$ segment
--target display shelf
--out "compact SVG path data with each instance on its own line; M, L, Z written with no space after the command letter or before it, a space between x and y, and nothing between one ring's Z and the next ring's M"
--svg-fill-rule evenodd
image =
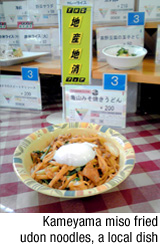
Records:
M59 59L52 60L42 59L37 59L37 60L30 62L23 63L15 65L9 66L4 66L0 67L1 72L2 71L13 72L21 72L21 67L27 67L38 68L39 72L39 74L44 74L59 75L61 74L61 70L60 61Z
M146 22L145 25L145 29L151 29L158 28L158 25L160 25L160 22Z
M128 78L128 81L133 82L139 83L158 84L160 85L160 64L155 64L155 60L152 58L145 58L141 65L140 64L137 68L130 70L121 70L113 69L110 65L106 63L106 65L100 68L92 70L92 78L97 79L102 79L104 73L115 73L113 74L120 73L126 73Z
M105 23L93 24L93 30L96 30L97 28L104 27L120 26L126 26L126 22L121 22L123 23ZM151 29L159 27L157 26L160 25L160 22L146 22L144 28L147 29Z
M128 77L128 81L132 82L143 83L156 84L160 84L160 64L155 64L155 60L152 58L145 58L142 64L140 65L136 68L132 70L119 70L111 68L106 62L97 62L97 61L96 57L93 58L92 67L92 78L95 79L102 79L103 77L103 73L126 73ZM39 74L62 75L61 74L61 66L60 61L59 59L55 60L52 60L48 61L44 59L40 59L35 61L16 65L8 66L1 67L0 70L4 72L2 73L9 72L21 72L21 67L23 66L30 67L34 67L39 69Z
M21 68L22 66L27 67L34 67L39 69L39 74L44 74L57 75L61 75L61 64L60 59L49 60L44 58L41 58L34 61L20 64L16 65L8 66L1 66L0 69L1 71L12 72L21 72ZM102 62L97 62L96 58L93 58L92 65L92 70L95 70L100 68L106 65L106 63Z
M93 30L96 30L97 28L104 27L121 26L126 26L126 22L122 22L118 23L101 23L93 24ZM160 26L160 22L146 22L144 28L147 29L157 28L158 26L159 24ZM53 24L55 25L38 26L34 26L34 29L44 29L55 28L59 28L59 25L57 24ZM9 27L8 25L7 29L17 29L16 25L15 27Z
M47 25L41 26L43 25L39 26L34 26L33 29L46 29L55 28L59 28L58 24L53 24L55 25ZM18 29L18 27L16 26L7 26L8 31L9 30ZM27 29L22 29L25 30Z

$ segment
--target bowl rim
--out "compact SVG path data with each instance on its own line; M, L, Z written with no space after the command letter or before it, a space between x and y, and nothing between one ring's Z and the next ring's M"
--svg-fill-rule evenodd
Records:
M106 56L118 59L135 59L139 57L145 56L148 52L147 49L144 48L144 47L136 45L120 44L114 44L116 45L111 45L106 47L102 49L102 53ZM132 47L136 48L141 49L143 53L141 54L139 54L135 56L128 56L126 57L122 56L118 56L106 53L105 51L108 49L114 48L117 47L121 48L123 46L125 48Z
M100 126L100 125L84 122L75 122L71 123L63 123L56 125L52 125L38 130L29 135L25 138L20 143L15 150L13 157L13 167L16 174L21 181L31 189L43 194L56 197L69 198L78 198L87 197L107 192L117 186L121 183L129 176L133 169L135 164L135 153L133 148L131 144L123 135L116 131L104 125ZM63 129L66 127L67 129L80 128L87 129L91 129L98 133L98 132L111 137L111 138L117 142L121 139L122 146L124 150L126 158L125 162L122 168L119 172L113 179L108 182L96 187L89 189L75 191L61 190L56 189L47 187L42 185L34 180L28 173L23 166L23 157L26 153L26 149L36 140L40 137L47 133L51 133L58 129Z

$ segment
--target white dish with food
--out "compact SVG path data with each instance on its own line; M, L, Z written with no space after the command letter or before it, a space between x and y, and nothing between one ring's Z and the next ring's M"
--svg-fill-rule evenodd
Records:
M52 125L48 127L40 129L34 133L25 138L16 149L13 158L13 166L16 173L22 182L32 189L46 195L57 197L76 198L91 196L107 192L121 183L129 176L134 167L135 161L135 154L132 146L127 139L123 137L120 133L109 128L105 125L101 126L96 124L74 122L76 123L64 123L57 125Z
M114 68L122 70L134 69L136 67L140 64L147 53L147 50L144 48L140 46L132 45L127 45L117 44L119 45L114 45L106 47L102 50L103 54L106 56L106 60L108 64Z
M24 56L18 57L12 57L0 58L0 66L9 66L13 65L27 62L32 61L43 56L51 54L48 52L28 52L22 51L23 55Z

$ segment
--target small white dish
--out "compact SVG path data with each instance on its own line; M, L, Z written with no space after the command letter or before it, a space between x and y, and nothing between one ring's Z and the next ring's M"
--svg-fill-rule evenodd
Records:
M43 56L49 55L51 53L47 52L27 52L23 51L23 56L21 57L15 57L0 59L0 66L9 66L13 65L27 62L32 61Z
M106 47L102 50L103 54L106 56L106 60L109 65L114 68L122 70L134 69L136 67L140 64L147 53L147 50L144 48L140 46L131 45L127 45L117 44L119 45L114 45ZM127 49L129 54L133 54L135 56L117 56L117 52L122 48L123 48Z

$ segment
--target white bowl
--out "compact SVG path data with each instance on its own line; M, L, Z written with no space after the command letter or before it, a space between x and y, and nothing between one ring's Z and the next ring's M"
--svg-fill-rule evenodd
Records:
M103 53L106 57L108 64L114 68L122 70L126 70L135 68L136 67L140 64L147 53L147 50L144 48L139 46L131 45L127 45L117 44L119 45L115 45L109 46L107 47L102 50ZM124 48L128 50L129 54L135 54L135 56L116 56L118 50L122 48Z

